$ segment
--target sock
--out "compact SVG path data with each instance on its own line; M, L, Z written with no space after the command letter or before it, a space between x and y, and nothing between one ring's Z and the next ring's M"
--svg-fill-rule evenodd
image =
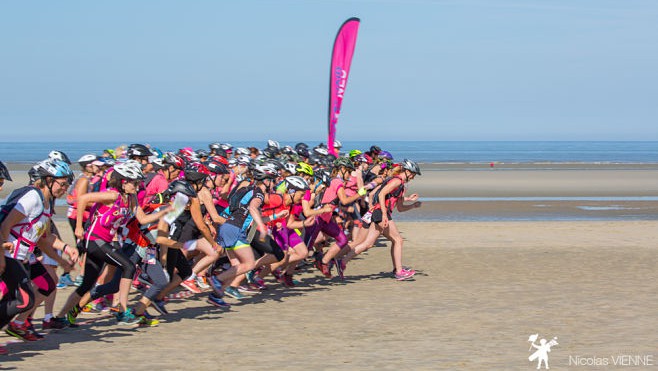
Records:
M44 315L44 317L43 321L45 322L49 321L53 318L53 314L52 313L48 313Z
M13 321L16 325L21 326L24 324L24 321L15 320Z

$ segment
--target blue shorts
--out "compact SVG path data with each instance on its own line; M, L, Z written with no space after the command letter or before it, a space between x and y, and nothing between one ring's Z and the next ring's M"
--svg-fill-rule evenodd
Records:
M218 233L217 240L218 244L226 249L237 249L243 247L249 246L249 243L245 241L247 241L246 231L242 230L241 228L231 224L227 223L221 225Z

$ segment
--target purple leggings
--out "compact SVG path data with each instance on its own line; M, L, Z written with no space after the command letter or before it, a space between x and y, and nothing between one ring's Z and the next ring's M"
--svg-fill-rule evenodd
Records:
M316 218L315 224L312 226L306 229L306 234L304 239L310 251L313 246L316 239L319 233L322 232L336 240L337 246L341 248L345 246L348 242L347 238L340 227L333 219L327 222L320 218Z
M286 251L290 248L293 248L299 244L304 242L294 229L283 228L272 231L272 235L275 240L282 250Z

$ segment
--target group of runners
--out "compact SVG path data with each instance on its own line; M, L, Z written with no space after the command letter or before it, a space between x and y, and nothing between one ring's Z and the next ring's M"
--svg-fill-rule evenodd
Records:
M167 315L166 301L182 295L175 290L182 286L193 295L208 291L207 303L220 307L229 307L226 296L239 300L247 293L257 293L267 288L265 280L270 275L288 288L300 283L293 277L302 265L312 265L328 279L336 274L343 280L352 258L371 248L382 235L391 241L392 277L401 281L413 278L415 271L402 265L403 240L392 217L393 210L404 211L422 206L417 194L405 195L406 184L422 172L413 160L395 161L390 153L374 145L368 151L354 150L335 156L322 144L312 148L304 143L286 147L271 139L265 148L236 148L226 143L211 143L208 150L181 149L175 152L166 152L141 144L103 151L103 155L86 154L73 165L64 152L55 150L28 171L30 184L15 189L7 198L0 212L0 242L5 251L0 256L0 326L10 335L26 341L36 341L44 336L33 325L35 309L44 303L43 330L77 327L77 317L82 312L114 311L118 324L129 326L155 326L160 322L146 310L151 306L162 315ZM55 199L65 197L68 204L67 218L77 240L73 247L63 241L52 220ZM60 311L54 312L56 287L75 286ZM0 187L12 178L6 166L0 162ZM142 294L129 306L130 288L138 288ZM82 266L75 281L70 275L76 263ZM76 177L71 169L80 166L80 174ZM342 146L337 140L333 145L339 152ZM65 273L57 275L58 266ZM0 354L8 350L0 346Z

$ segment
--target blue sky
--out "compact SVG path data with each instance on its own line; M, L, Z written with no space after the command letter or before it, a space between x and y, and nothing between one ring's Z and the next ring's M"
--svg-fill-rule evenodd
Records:
M329 63L332 43L340 23L354 15L362 21L338 128L339 140L658 140L658 1L515 1L509 0L417 1L274 1L13 1L0 4L0 32L3 36L0 52L0 141L62 140L101 140L140 141L174 139L221 141L278 139L284 141L326 139Z

